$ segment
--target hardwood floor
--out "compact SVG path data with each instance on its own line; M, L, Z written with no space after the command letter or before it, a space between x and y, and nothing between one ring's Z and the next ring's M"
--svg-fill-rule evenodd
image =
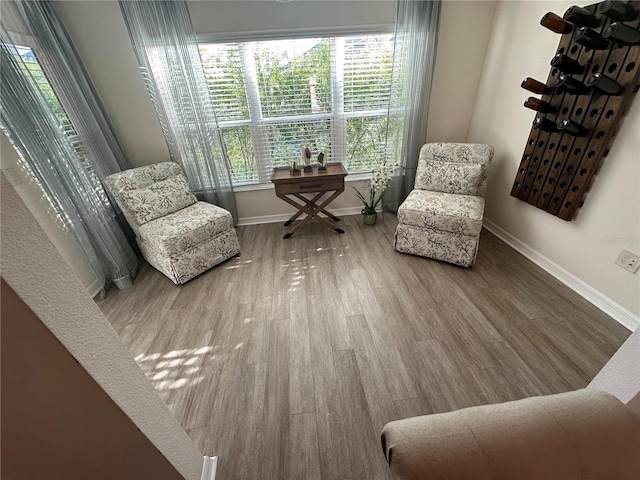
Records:
M393 251L392 242L396 220L388 213L373 227L363 226L360 216L345 217L342 236L314 223L283 241L284 228L278 223L237 228L243 253L179 287L144 263L132 289L112 292L98 304L148 377L203 454L219 456L218 479L390 479L378 438L383 425L390 420L584 387L631 333L485 230L482 235L478 262L471 270Z

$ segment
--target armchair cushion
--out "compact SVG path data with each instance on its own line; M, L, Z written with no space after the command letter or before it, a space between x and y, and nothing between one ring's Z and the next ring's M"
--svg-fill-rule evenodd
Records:
M437 192L433 192L425 190L414 189L405 200L398 210L397 216L399 224L403 224L423 228L429 228L452 233L470 236L479 235L482 228L484 205L484 198L476 196Z
M455 194L474 195L478 192L484 176L485 166L478 164L468 164L449 162L444 162L425 160L425 165L419 169L419 173L416 179L416 183L420 184L421 188L425 190Z
M204 202L198 202L177 212L169 214L146 223L139 228L139 237L156 251L166 256L174 255L192 250L199 244L211 238L224 231L233 230L233 219L229 212L217 206Z
M418 163L414 188L421 189L431 189L426 182L430 181L428 174L433 163L440 163L455 164L470 167L480 165L480 178L476 179L474 174L470 176L471 172L477 172L476 169L463 170L465 174L469 176L469 180L473 177L473 182L467 180L468 188L477 183L475 190L470 189L461 193L471 195L484 196L487 182L489 164L494 152L493 146L481 144L447 143L430 143L424 145L421 150ZM445 189L440 191L455 193Z
M178 174L152 184L146 187L121 192L121 199L126 205L131 215L133 215L138 224L142 225L153 220L175 212L191 205L195 204L197 200L195 196L190 190L186 180L182 174Z
M125 191L148 187L152 184L176 175L184 175L181 166L174 162L168 161L127 170L111 175L106 178L110 191L115 194L121 191Z

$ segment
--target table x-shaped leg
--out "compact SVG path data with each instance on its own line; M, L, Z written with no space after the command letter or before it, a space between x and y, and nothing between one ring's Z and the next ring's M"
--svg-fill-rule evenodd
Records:
M344 230L337 227L318 215L321 212L333 219L339 219L323 209L345 190L344 188L337 190L319 205L315 203L325 192L320 193L310 200L295 193L295 197L303 200L305 204L299 203L285 195L277 195L283 200L300 210L284 224L288 225L302 213L306 213L307 217L303 219L300 223L291 229L283 238L289 238L299 229L307 223L314 217L323 225L339 233L344 233Z
M306 206L314 206L318 199L322 197L326 192L319 192L314 198L310 199L305 197L300 194L294 193L292 195L301 200L305 202ZM300 210L284 223L284 226L287 226L294 222L306 210ZM340 218L336 216L324 209L319 211L334 221L340 221Z

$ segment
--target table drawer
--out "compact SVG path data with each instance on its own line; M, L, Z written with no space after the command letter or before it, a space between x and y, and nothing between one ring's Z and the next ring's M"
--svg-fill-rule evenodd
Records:
M280 184L276 186L276 192L280 194L307 193L311 193L315 192L339 190L344 188L344 178L340 178L328 180L315 178L294 183Z

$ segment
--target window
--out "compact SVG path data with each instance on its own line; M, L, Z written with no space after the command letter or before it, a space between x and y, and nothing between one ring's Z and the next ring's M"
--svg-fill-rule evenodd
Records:
M234 184L267 183L274 166L289 165L291 161L301 158L300 145L308 146L315 156L322 151L329 161L342 161L351 173L370 171L383 157L386 142L394 44L393 34L325 38L277 40L221 44L205 43L200 45L201 57L226 150L230 159Z
M19 65L23 71L25 78L31 77L42 94L48 105L55 116L60 128L65 134L83 167L88 174L91 181L100 197L105 204L110 203L89 160L84 146L73 124L69 118L63 106L54 91L48 79L37 58L36 52L29 46L13 44L9 49L18 60ZM37 181L29 165L22 158L20 150L16 149L20 158L22 159L21 166L28 173L29 177Z

